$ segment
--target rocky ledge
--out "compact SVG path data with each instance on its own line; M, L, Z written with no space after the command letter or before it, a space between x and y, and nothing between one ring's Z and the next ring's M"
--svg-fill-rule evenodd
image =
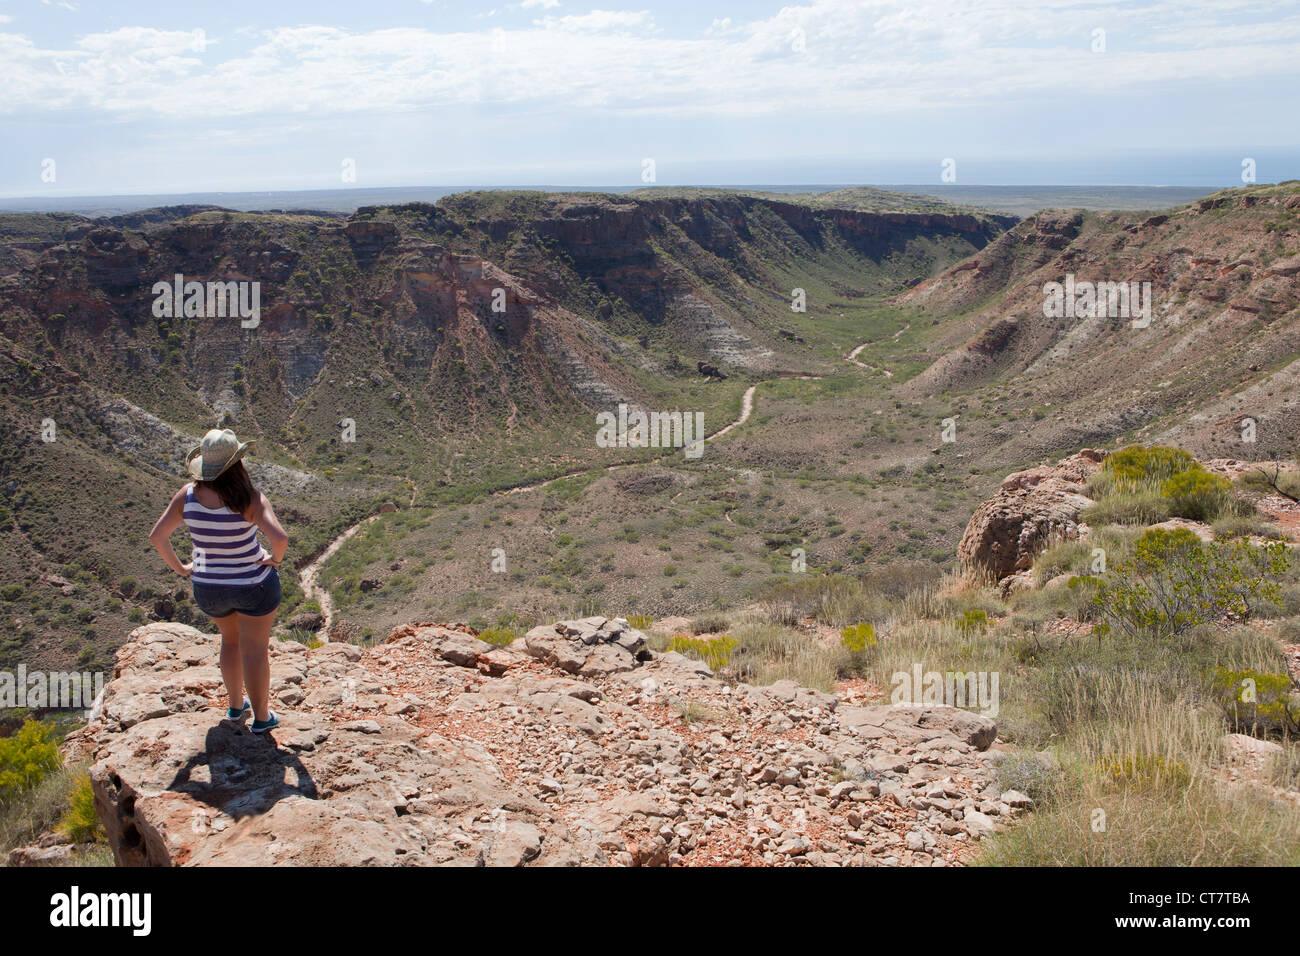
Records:
M534 628L507 649L484 643L466 625L413 624L397 627L382 645L272 643L272 697L282 725L264 737L225 719L216 637L176 623L152 623L134 631L120 652L99 713L69 743L90 761L96 804L119 865L521 865L600 864L623 865L950 865L969 857L974 843L1029 803L1021 794L997 792L991 766L997 726L986 718L947 707L846 706L827 694L783 681L763 688L718 680L701 661L647 650L645 636L622 621L594 618Z

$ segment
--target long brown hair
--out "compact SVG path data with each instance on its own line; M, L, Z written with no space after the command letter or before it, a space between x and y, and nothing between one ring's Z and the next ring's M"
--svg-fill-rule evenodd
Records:
M242 460L234 464L212 481L195 481L195 487L205 487L215 492L220 498L224 505L237 514L245 515L252 504L257 493Z

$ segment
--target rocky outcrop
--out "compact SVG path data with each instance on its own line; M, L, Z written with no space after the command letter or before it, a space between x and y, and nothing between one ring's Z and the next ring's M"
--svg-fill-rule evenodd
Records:
M1081 511L1095 502L1085 494L1086 482L1104 460L1105 451L1085 449L1053 465L1043 465L1009 475L1003 482L997 494L980 505L973 514L958 547L958 557L967 569L990 574L999 580L1031 567L1035 556L1051 543L1080 538L1086 529L1079 519Z
M75 862L78 845L66 836L52 831L43 834L31 845L17 847L9 851L6 858L7 865L11 867L29 867L62 866ZM86 847L93 846L87 843Z
M390 222L353 218L342 226L341 230L360 261L371 262L380 254L398 242L399 234L395 225Z
M963 862L976 840L1018 810L991 782L996 724L984 717L947 707L846 707L831 696L784 680L765 688L718 681L701 661L646 649L646 637L623 620L592 618L537 627L505 649L483 642L465 625L412 624L399 627L377 648L272 642L272 697L282 725L264 737L225 717L215 637L175 623L151 624L135 630L120 651L98 715L68 743L90 762L96 805L119 865L424 865L701 864L945 865Z

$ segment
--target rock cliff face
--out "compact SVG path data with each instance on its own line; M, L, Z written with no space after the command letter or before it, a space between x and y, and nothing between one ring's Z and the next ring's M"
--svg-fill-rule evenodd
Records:
M1229 417L1247 411L1261 425L1252 455L1291 455L1300 411L1291 396L1300 373L1300 266L1295 261L1300 185L1289 183L1238 188L1155 216L1145 212L1080 213L1045 210L1026 218L958 264L929 277L899 298L939 318L939 329L924 346L929 366L900 387L906 396L917 398L952 390L1007 389L1041 411L1030 428L1001 442L1000 460L1034 460L1048 452L1117 438L1181 446L1203 460L1241 454L1240 434ZM1139 296L1126 307L1108 297L1065 314L1047 307L1048 283L1124 284Z
M718 681L701 662L645 649L645 637L620 620L595 618L535 628L509 648L490 646L465 627L415 623L395 629L384 644L364 650L347 644L272 643L272 698L283 723L266 737L225 720L215 637L171 622L139 627L121 649L99 713L69 744L91 759L96 805L120 865L286 864L345 865L777 864L944 865L965 860L975 840L1026 803L1019 793L999 794L988 766L997 726L985 717L947 707L846 707L829 695L784 682L761 688Z
M383 368L388 383L376 426L398 418L438 418L440 427L474 429L625 400L646 400L645 384L621 368L625 357L614 337L651 336L666 325L684 357L706 357L738 367L768 369L774 360L767 323L757 318L770 304L752 289L773 285L773 268L795 256L815 257L830 244L867 268L887 257L893 270L930 272L929 244L949 241L956 255L981 247L1001 231L996 221L962 216L820 210L740 196L688 200L534 194L513 200L489 193L448 197L444 203L363 208L347 218L306 213L243 214L197 206L150 210L115 219L49 219L39 241L0 242L0 289L9 307L3 332L16 343L42 339L92 386L121 394L143 408L184 407L245 423L253 395L264 435L285 426L300 406L358 404L344 384L362 368ZM223 316L153 316L153 285L181 274L189 280L258 283L261 321L251 330ZM197 395L177 382L202 382Z
M1053 465L1039 466L1009 475L1003 482L998 493L981 504L973 514L958 547L958 557L968 569L990 573L998 580L1032 567L1034 557L1051 543L1080 538L1084 528L1079 519L1080 512L1094 502L1084 492L1088 477L1100 467L1106 452L1090 449L1085 449Z

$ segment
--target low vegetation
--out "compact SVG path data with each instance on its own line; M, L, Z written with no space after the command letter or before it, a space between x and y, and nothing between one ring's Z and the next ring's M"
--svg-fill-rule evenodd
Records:
M112 865L111 854L103 843L104 833L95 813L93 794L85 767L63 765L58 747L68 726L67 720L46 721L27 719L10 736L0 738L0 860L16 847L29 844L48 831L60 833L79 847L69 862L81 865Z
M772 586L752 609L733 615L726 655L682 637L673 646L739 678L762 684L785 677L829 691L846 677L864 676L886 700L895 675L921 664L924 670L996 673L1001 677L997 719L1000 737L1017 748L997 767L1001 785L1030 795L1036 813L984 843L978 863L1027 865L1300 864L1300 812L1258 794L1224 788L1222 736L1232 731L1272 737L1286 748L1270 772L1276 781L1296 778L1300 704L1276 638L1282 623L1273 624L1300 572L1279 542L1253 544L1244 537L1206 543L1189 530L1100 528L1092 541L1057 545L1042 554L1034 573L1040 581L1072 573L1072 584L1000 598L995 589L948 577L887 591L890 574L877 572L876 582L839 576L813 576ZM829 642L812 640L802 623L856 619ZM1097 545L1113 559L1105 570L1091 567Z
M1097 502L1081 515L1090 525L1124 524L1129 525L1148 525L1174 517L1210 523L1222 518L1249 516L1254 510L1246 501L1234 495L1231 481L1209 471L1185 451L1161 446L1129 446L1109 456L1089 483L1088 492Z
M1089 576L1078 583L1092 586L1096 611L1105 620L1095 629L1104 634L1116 627L1131 638L1142 632L1161 638L1173 637L1189 628L1218 621L1246 622L1266 603L1280 606L1281 579L1289 567L1287 547L1280 541L1255 546L1240 538L1225 542L1203 543L1195 533L1185 528L1152 528L1135 541L1131 555L1104 575Z

